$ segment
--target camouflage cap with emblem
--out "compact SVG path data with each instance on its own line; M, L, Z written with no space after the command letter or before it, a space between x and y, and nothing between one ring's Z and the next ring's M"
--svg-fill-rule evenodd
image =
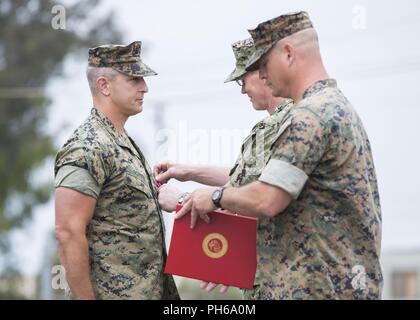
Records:
M248 61L255 51L254 43L252 37L244 40L238 41L232 44L232 47L236 61L236 65L235 68L225 81L224 83L237 80L244 76L247 71L245 69Z
M141 53L141 41L135 41L128 45L120 45L108 44L89 49L88 67L109 67L128 76L137 77L144 77L156 75L158 74L148 66L142 62L140 55Z
M303 11L285 14L261 23L254 29L248 30L253 39L255 47L255 52L248 62L246 68L247 71L252 71L258 69L260 60L264 54L268 52L278 41L300 31L313 27L312 23L307 12Z

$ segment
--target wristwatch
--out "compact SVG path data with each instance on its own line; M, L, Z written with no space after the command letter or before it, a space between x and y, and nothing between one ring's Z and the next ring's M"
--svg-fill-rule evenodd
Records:
M212 200L215 206L219 208L222 208L220 204L221 199L223 195L223 190L224 192L225 187L223 187L215 190L212 195Z
M184 201L186 196L190 193L188 192L186 192L182 194L178 199L178 204L183 204Z

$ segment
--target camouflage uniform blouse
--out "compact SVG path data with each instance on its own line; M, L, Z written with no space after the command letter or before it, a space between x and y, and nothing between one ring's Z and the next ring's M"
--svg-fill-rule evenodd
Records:
M282 188L292 196L293 200L285 210L272 218L260 218L258 224L257 239L258 264L255 289L245 292L245 297L253 299L375 299L380 298L382 286L382 274L379 261L381 238L381 211L376 176L369 141L360 119L349 102L337 87L335 80L327 79L316 83L306 90L302 98L281 121L279 138L272 149L270 159L259 177L253 176L243 180L247 183L258 180Z

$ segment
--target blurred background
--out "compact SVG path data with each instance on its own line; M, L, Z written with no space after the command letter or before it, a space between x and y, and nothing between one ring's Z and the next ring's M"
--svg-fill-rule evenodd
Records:
M379 183L383 217L382 264L385 278L383 299L420 299L420 225L419 184L420 126L416 123L420 117L420 44L418 40L420 29L420 3L416 0L387 1L379 0L340 1L326 0L311 1L245 0L112 1L108 0L67 1L31 0L0 0L0 299L62 299L65 285L61 278L54 231L53 170L55 152L87 116L92 105L85 73L88 48L107 43L129 43L135 40L143 41L143 60L160 74L146 79L150 90L145 98L144 111L127 122L127 130L142 149L151 165L166 160L183 163L231 166L236 159L242 140L256 122L267 115L263 112L256 112L235 83L223 84L224 80L235 66L230 43L250 37L246 30L283 13L301 10L307 10L319 35L321 49L327 70L360 114L371 141ZM226 296L199 291L197 281L176 277L182 299L243 298L238 290L232 288ZM193 190L198 184L170 182L187 192ZM167 228L171 231L171 219L167 213Z

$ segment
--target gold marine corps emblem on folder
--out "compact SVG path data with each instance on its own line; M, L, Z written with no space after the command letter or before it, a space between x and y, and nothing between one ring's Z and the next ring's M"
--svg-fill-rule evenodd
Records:
M220 258L224 256L228 250L228 244L227 240L222 234L218 233L213 233L209 234L203 239L202 246L204 252L208 257L216 259Z

